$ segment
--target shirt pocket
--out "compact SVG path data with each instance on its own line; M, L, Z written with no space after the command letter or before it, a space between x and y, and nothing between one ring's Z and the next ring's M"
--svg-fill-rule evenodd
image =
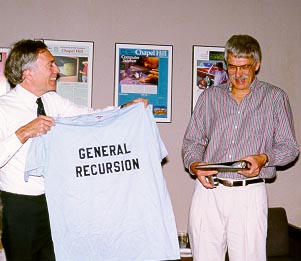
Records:
M249 113L248 114L243 120L242 123L242 131L246 133L246 136L251 137L255 139L261 139L262 135L263 136L265 128L269 127L267 125L266 115L265 112L260 111L256 110Z

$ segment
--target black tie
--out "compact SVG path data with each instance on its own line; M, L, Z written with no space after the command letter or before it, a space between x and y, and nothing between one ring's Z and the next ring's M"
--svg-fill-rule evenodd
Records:
M37 116L44 115L46 115L44 108L43 101L42 103L41 97L38 97L36 102L38 105L37 112Z

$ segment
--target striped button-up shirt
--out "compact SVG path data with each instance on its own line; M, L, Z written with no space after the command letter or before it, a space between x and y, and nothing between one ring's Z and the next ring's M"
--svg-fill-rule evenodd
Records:
M275 166L285 165L294 160L297 156L299 152L299 147L296 141L292 113L287 94L281 89L270 84L260 81L256 77L252 84L250 93L238 104L231 95L230 84L220 85L222 86L211 87L203 92L199 97L185 134L182 149L184 164L187 170L192 162L206 162L217 163L238 160L249 155L266 153L269 158L269 162L261 170L259 177L266 178L271 178L275 176L276 171ZM217 174L221 178L240 179L245 179L246 177L235 172L223 172Z

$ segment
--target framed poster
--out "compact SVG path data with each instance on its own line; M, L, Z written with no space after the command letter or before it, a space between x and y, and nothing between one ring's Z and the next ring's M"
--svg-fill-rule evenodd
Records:
M10 48L0 48L0 95L2 95L9 91L10 90L10 86L5 76L4 77L4 72L5 62L7 57L10 50Z
M115 94L114 92L115 107L129 102L132 100L140 97L148 99L154 115L156 122L171 122L171 87L172 71L173 49L171 45L158 45L136 44L132 44L116 43L115 48Z
M226 68L226 64L224 60L224 47L219 47L201 46L193 45L193 82L192 101L193 99L192 106L192 111L200 94L206 89L216 85L222 84L227 82L228 78Z
M93 60L94 42L53 40L43 39L49 50L56 59L56 63L60 70L59 77L57 83L57 93L77 104L92 107L92 87L93 65Z

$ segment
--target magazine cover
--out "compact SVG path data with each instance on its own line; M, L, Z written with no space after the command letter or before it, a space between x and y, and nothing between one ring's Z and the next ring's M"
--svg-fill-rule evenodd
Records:
M161 122L170 122L171 118L171 78L172 56L172 46L144 45L116 44L115 67L115 105L118 106L126 103L134 99L141 97L147 98L152 109L156 121Z
M59 77L57 83L57 93L79 105L82 105L91 107L92 103L92 77L94 42L74 41L52 40L45 39L43 40L54 57L55 57L56 63L60 70Z
M226 64L224 60L224 47L195 46L193 46L193 96L192 111L194 107L199 96L205 89L218 85L226 83L228 79L226 68Z

